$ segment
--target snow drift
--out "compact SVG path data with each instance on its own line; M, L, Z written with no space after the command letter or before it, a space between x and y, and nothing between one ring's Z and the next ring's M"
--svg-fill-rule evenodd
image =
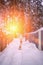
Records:
M0 54L0 65L43 65L43 51L38 50L35 45L36 44L31 43L27 40L28 41L23 41L22 48L23 49L19 50L20 40L19 39L15 39L8 45L10 46L6 46L8 47Z

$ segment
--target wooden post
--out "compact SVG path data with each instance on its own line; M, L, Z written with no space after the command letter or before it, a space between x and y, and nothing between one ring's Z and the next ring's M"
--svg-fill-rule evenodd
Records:
M41 49L41 30L39 30L39 44L38 47L40 51Z

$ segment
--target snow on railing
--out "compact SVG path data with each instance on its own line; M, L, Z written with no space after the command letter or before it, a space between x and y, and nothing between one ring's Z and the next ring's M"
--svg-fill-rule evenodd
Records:
M37 30L37 31L26 33L24 33L30 35L28 34L32 35L30 34L34 34L38 33L39 44L38 45L39 50L41 50L41 32L43 29L43 27Z

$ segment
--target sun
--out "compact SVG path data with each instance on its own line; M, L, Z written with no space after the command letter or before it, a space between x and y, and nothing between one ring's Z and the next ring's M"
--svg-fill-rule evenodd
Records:
M11 25L10 24L9 30L10 32L15 33L16 33L18 28L17 29L17 25L13 25L15 24Z

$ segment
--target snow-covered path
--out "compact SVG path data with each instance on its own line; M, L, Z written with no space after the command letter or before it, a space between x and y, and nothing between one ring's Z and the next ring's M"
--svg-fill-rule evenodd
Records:
M23 42L22 49L22 50L17 49L19 48L19 43L20 45L19 39L14 39L16 40L13 40L9 46L0 54L0 65L43 65L43 51L39 51L34 44L27 42L29 41Z

